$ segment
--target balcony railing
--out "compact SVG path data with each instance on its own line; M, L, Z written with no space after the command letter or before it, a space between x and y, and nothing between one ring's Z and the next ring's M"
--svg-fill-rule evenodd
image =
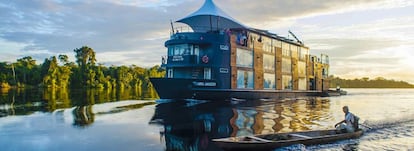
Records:
M162 59L162 63L163 65L167 64L172 65L192 65L201 63L201 58L199 56L195 55L177 55L173 56L163 56Z
M191 28L193 27L187 26L178 26L180 27L175 27L174 26L173 31L170 31L170 35L173 35L177 33L181 33L192 32L198 31L213 32L224 32L224 29L219 28L215 27L205 26L198 26Z

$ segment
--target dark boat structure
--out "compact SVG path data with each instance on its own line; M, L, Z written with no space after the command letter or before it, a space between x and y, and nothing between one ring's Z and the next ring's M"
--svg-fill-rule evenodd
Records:
M284 133L267 134L250 136L230 137L226 138L214 139L212 140L216 145L225 150L273 150L273 149L292 145L296 144L311 145L324 144L336 141L357 138L363 134L363 130L359 129L358 131L351 133L337 133L336 130L319 130L298 132Z
M310 55L310 49L291 32L289 32L296 40L289 39L267 31L249 27L235 20L215 5L212 0L206 0L201 8L188 16L176 21L188 25L184 27L177 27L172 26L170 38L164 43L168 50L168 54L162 57L162 66L166 71L165 78L150 78L152 83L161 99L214 99L235 98L252 99L275 98L306 96L323 96L325 91L329 89L328 73L329 69L329 57L323 54L319 56Z
M329 91L325 91L323 96L329 97L334 96L336 96L347 95L347 91L341 90L327 90Z

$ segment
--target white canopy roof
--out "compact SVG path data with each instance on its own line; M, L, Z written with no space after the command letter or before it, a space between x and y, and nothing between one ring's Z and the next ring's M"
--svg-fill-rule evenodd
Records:
M246 26L245 26L234 19L228 15L226 13L216 6L212 0L206 0L201 8L188 16L177 21L178 22L184 23L190 26L194 31L199 32L205 32L211 30L223 29L230 28L246 28Z

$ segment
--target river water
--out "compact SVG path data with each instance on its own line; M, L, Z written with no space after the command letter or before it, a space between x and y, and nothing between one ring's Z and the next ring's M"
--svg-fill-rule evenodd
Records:
M192 100L138 100L132 99L99 100L99 97L94 97L94 102L79 103L79 97L62 99L55 97L50 98L44 97L30 97L31 93L24 97L17 97L10 93L2 93L0 103L0 150L5 151L75 151L106 150L110 151L165 150L186 150L190 151L219 150L210 140L215 138L259 134L311 130L328 129L344 118L341 106L348 105L351 112L359 116L362 122L372 128L358 139L347 140L321 145L308 146L296 145L275 150L293 150L297 149L310 150L414 150L414 89L347 89L349 95L337 97L313 98L294 98L278 100L224 100L214 101Z

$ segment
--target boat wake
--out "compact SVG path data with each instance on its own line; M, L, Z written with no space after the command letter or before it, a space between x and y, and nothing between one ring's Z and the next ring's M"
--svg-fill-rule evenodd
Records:
M365 121L361 124L368 127L360 127L366 130L363 136L357 139L352 139L340 141L328 144L315 145L307 146L300 144L294 145L276 149L273 151L284 151L299 150L303 151L314 150L366 150L392 150L396 149L389 146L383 142L392 139L402 139L401 148L410 148L414 147L407 144L403 142L405 138L410 138L414 137L414 116L411 115L398 118L382 120L374 121Z
M391 119L375 121L370 121L368 120L363 122L362 125L366 125L370 127L370 131L372 131L384 129L397 127L402 125L406 123L409 123L414 122L414 115L411 115L402 117L399 118Z
M276 151L307 151L306 146L302 144L296 144L294 145L289 146L285 147L284 147L277 149L273 150Z

